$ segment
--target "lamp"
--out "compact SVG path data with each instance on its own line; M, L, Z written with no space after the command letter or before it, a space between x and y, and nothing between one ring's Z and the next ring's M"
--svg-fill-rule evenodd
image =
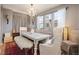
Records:
M65 26L63 30L63 39L65 40L69 40L69 27Z

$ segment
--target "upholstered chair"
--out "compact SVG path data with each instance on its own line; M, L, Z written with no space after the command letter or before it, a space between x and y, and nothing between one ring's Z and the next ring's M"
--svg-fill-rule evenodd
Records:
M11 42L13 41L11 33L7 32L9 33L5 33L4 36L4 43Z

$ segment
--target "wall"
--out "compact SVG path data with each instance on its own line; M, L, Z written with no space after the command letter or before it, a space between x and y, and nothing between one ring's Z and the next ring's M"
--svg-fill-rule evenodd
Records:
M78 37L79 33L79 5L68 5L67 14L66 18L66 22L65 25L70 28L68 29L70 30L69 33L70 31L69 36L70 34L69 38L70 40L74 42L79 43L79 35Z
M6 9L2 9L3 13L3 19L2 20L3 24L2 22L3 26L3 30L2 28L3 32L3 33L10 32L12 32L12 22L13 12L10 10ZM7 25L7 22L6 15L8 15L8 19L9 21Z
M1 27L2 29L1 22L1 15L2 17L1 12L1 4L0 7L0 44L2 41L2 32Z

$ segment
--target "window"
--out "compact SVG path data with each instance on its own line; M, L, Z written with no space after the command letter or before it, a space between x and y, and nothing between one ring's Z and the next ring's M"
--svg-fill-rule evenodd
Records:
M43 27L43 16L38 16L37 19L37 29L42 29Z
M45 16L45 21L44 19L45 24L44 22L45 28L47 28L49 27L49 23L52 19L52 14L48 14L46 15Z
M64 8L62 9L61 9L56 12L54 12L54 19L53 17L54 23L54 27L64 27L65 23L65 21L66 9Z
M51 28L51 26L55 28L56 27L64 27L65 23L65 21L66 9L64 8L61 9L56 11L57 12L52 12L52 13L41 16L38 16L37 19L37 29L38 29L49 28L47 29Z

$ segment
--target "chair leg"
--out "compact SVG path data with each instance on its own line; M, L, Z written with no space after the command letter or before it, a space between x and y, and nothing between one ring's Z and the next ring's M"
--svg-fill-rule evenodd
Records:
M40 55L40 48L39 47L40 43L38 43L37 50L37 55Z

